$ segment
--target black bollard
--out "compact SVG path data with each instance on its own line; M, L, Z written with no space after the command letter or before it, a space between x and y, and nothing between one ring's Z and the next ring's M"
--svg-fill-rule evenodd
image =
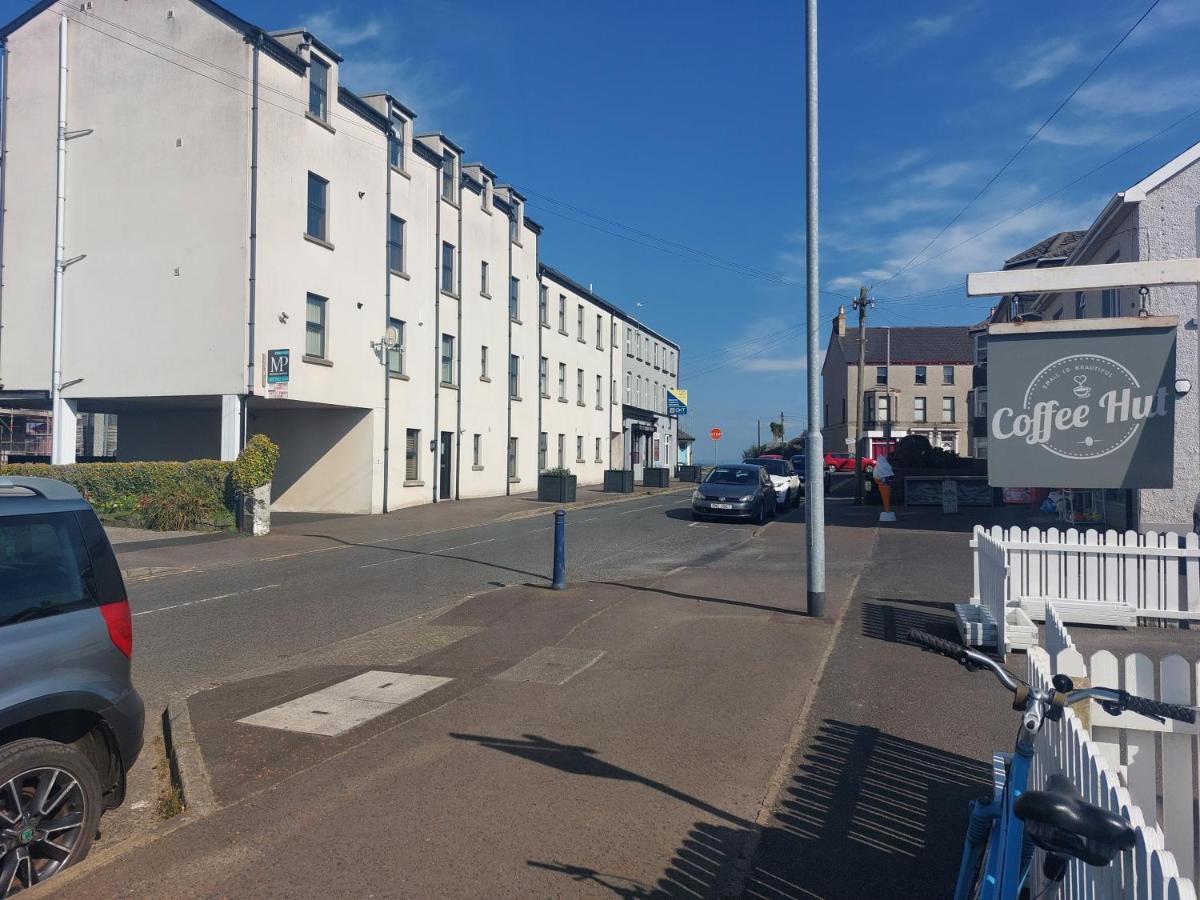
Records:
M553 575L552 590L566 590L565 528L566 513L564 509L555 510Z

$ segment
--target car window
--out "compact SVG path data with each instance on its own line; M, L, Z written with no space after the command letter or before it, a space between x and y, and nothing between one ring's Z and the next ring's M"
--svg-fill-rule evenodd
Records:
M82 577L87 559L78 525L73 512L0 517L0 627L93 605Z
M755 470L747 467L724 467L718 466L712 470L706 480L708 483L736 485L747 485L753 482Z
M94 512L90 510L82 510L75 513L93 572L93 584L96 595L94 599L100 605L126 600L125 588L118 563L112 547L101 525Z

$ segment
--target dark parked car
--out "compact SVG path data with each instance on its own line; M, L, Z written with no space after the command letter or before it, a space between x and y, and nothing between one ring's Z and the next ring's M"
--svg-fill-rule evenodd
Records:
M776 511L776 493L769 474L761 466L748 464L716 465L692 495L692 517L697 520L707 518L748 518L761 526L769 516L774 516Z
M55 480L0 476L0 899L44 880L86 856L92 844L102 810L122 803L127 774L142 746L144 706L131 681L132 626L124 584L113 550L93 510L73 488Z

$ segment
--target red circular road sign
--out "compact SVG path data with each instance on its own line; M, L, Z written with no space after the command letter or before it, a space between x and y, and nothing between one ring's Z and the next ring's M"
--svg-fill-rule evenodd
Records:
M722 438L723 434L720 428L715 427L710 430L710 438L715 441L718 441Z

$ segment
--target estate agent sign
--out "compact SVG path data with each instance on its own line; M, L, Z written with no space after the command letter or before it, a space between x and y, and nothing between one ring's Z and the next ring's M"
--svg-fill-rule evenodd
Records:
M989 327L987 401L989 482L994 486L1024 486L1078 488L1168 488L1172 486L1175 400L1175 332L1177 321L1173 316L1001 324Z

